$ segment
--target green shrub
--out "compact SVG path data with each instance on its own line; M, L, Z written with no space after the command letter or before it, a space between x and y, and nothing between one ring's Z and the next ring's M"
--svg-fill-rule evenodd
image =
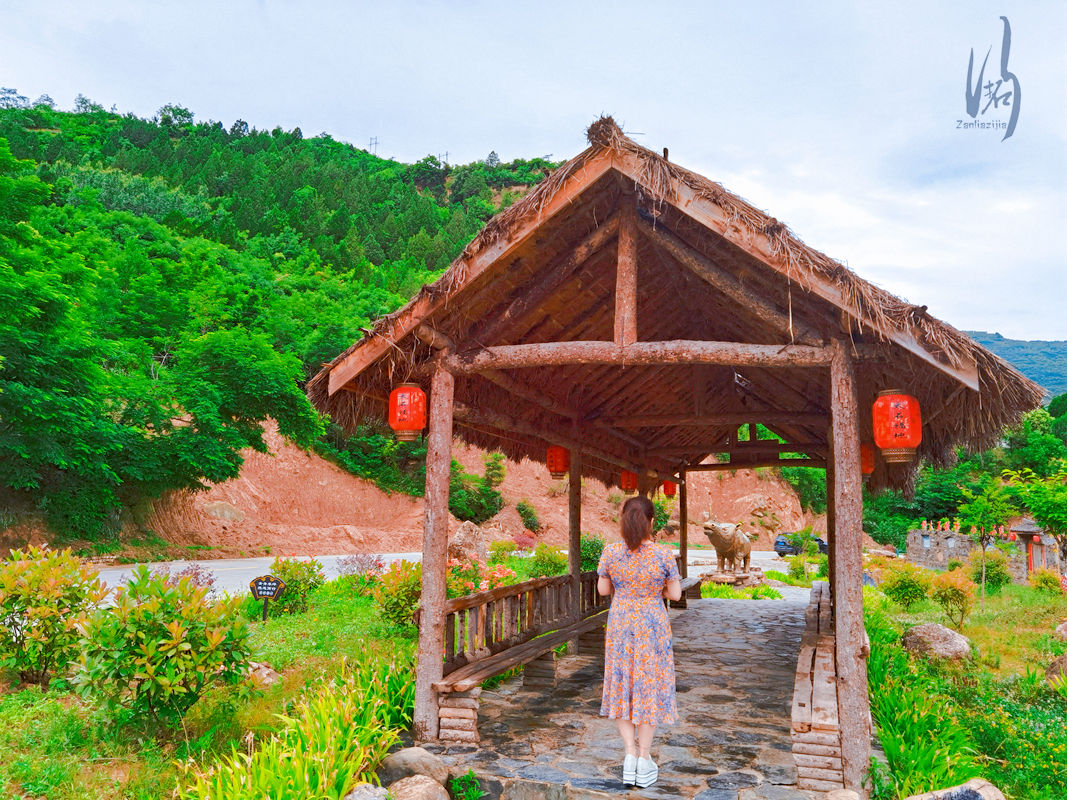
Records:
M392 562L387 570L382 575L380 583L375 587L374 598L386 619L397 625L411 624L421 598L421 564L400 560Z
M302 613L308 610L308 595L326 582L321 563L314 559L302 560L304 559L277 557L271 565L271 574L285 582L285 588L280 597L269 604L268 611L270 617L285 614Z
M516 504L516 510L519 515L524 527L532 532L537 532L540 528L540 523L536 509L525 499Z
M789 577L795 580L807 580L807 560L802 556L795 556L787 559Z
M484 459L484 481L487 486L491 488L495 488L502 484L506 474L503 454L498 452L487 453Z
M377 781L374 771L387 752L399 739L390 700L379 678L381 671L373 667L373 676L368 680L365 670L357 668L301 698L287 715L278 715L283 727L276 735L259 744L250 755L234 750L232 755L205 769L187 765L182 788L175 795L182 800L261 800L265 798L320 798L326 800L341 800L357 783ZM413 682L409 671L403 673L413 703Z
M488 794L482 789L478 777L471 768L466 773L452 778L449 785L451 796L457 800L479 800Z
M463 521L472 521L480 526L497 514L503 506L502 496L485 477L467 473L457 461L453 460L450 470L449 493L449 510L454 516Z
M782 477L794 488L804 509L820 514L826 511L826 487L825 470L811 467L780 467Z
M905 561L894 561L891 565L886 567L880 588L883 593L906 610L910 609L912 605L925 599L930 589L932 576L929 571Z
M653 521L653 531L658 532L664 529L669 522L674 503L674 499L663 496L658 496L653 499L654 516Z
M1052 594L1062 594L1062 589L1059 575L1056 571L1049 569L1039 569L1030 574L1029 583L1031 587L1040 592Z
M952 558L954 559L949 559L946 565L946 571L952 571L961 567L965 564L963 561L957 558Z
M930 597L941 606L955 629L960 631L974 603L976 586L964 573L963 569L950 572L938 573L933 577L930 592Z
M489 563L501 563L511 556L517 550L517 546L514 542L505 540L497 540L489 543Z
M761 584L753 587L749 587L751 598L756 600L765 599L781 599L782 595L778 590L770 586Z
M985 589L988 594L997 594L1006 585L1013 581L1009 570L1009 561L1007 555L1000 550L992 549L985 552ZM969 553L967 566L971 580L980 587L982 583L982 551L978 547Z
M101 700L117 721L128 719L176 725L210 685L217 682L237 683L242 675L249 655L247 622L238 615L239 598L208 602L207 589L194 587L186 578L174 584L154 575L145 566L137 567L127 585L116 589L114 607L98 610L87 623L78 681L84 694Z
M558 575L566 572L568 564L566 555L561 552L560 548L543 543L538 544L528 562L531 575L536 577Z
M77 656L80 638L79 626L107 595L98 580L96 571L83 564L67 550L59 551L31 546L26 551L14 550L0 565L0 669L14 671L22 682L39 684L47 688L52 673L65 671L69 663Z
M603 552L605 544L604 540L601 536L594 534L583 534L580 539L580 556L581 564L580 568L583 572L596 570Z

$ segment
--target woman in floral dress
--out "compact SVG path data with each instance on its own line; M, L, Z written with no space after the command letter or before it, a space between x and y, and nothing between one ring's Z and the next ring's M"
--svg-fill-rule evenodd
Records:
M601 715L616 719L626 750L623 766L623 783L645 788L658 778L658 769L649 752L656 724L676 722L675 678L670 626L663 599L680 600L681 588L675 560L668 550L652 541L653 505L647 497L639 496L627 500L622 509L621 529L624 542L612 544L605 548L598 567L598 590L601 595L613 594L606 631L604 680Z

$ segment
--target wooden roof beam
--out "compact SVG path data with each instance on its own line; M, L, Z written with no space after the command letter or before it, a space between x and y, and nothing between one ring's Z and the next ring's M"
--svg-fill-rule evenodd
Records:
M604 417L601 421L617 427L670 427L717 426L746 424L754 419L761 424L775 424L826 425L829 420L828 414L814 414L807 412L772 412L750 411L742 413L733 413L711 414L699 417L680 415L651 415Z
M558 265L547 269L536 284L522 291L500 314L487 317L485 324L478 326L463 338L467 341L480 343L497 341L507 337L517 329L568 281L574 273L602 248L615 238L619 231L619 216L617 212L600 225L573 248L568 256Z
M545 204L540 213L527 219L509 235L470 257L462 282L465 287L484 275L500 260L517 249L549 219L570 206L574 199L612 168L613 158L611 152L605 151L590 158ZM332 396L343 386L380 358L445 302L455 303L455 294L446 292L434 295L423 293L388 322L386 328L364 340L346 356L335 363L329 373L328 394Z
M639 464L640 459L632 456L628 458L579 441L555 429L547 429L516 418L486 409L477 409L456 401L453 414L457 420L505 431L510 431L582 452L600 461L642 474L649 474L659 479L678 480L677 476L670 470L661 465Z
M826 459L813 459L791 458L789 459L765 459L753 462L739 463L691 464L685 466L685 472L701 472L722 471L742 469L752 469L764 467L801 466L819 468L826 468Z
M792 338L806 344L819 344L824 339L817 330L784 314L757 293L747 290L737 278L719 267L659 223L654 224L643 218L639 218L639 229L652 242L681 264L740 306L743 311L751 314L781 334L789 336L792 327Z
M980 391L977 362L971 357L959 366L943 362L921 344L912 332L878 325L855 303L844 295L840 287L828 277L809 269L803 274L802 284L804 289L831 303L872 329L881 337L890 340L908 352L974 391ZM765 236L748 236L734 232L727 214L717 204L708 201L686 182L680 180L672 182L676 195L672 205L700 224L713 231L750 256L780 272L777 266L778 258L772 251L772 242ZM640 169L635 159L616 159L615 167L640 184Z
M647 450L649 456L673 456L718 454L723 453L734 455L777 455L781 453L815 453L823 456L829 446L824 442L791 442L780 443L766 440L754 445L741 444L732 446L721 443L706 443L676 447L666 447Z
M674 340L655 342L639 342L626 346L604 341L565 341L488 347L456 354L446 359L447 367L456 374L476 373L488 369L523 368L579 364L612 364L620 366L661 366L667 364L715 364L735 366L769 366L794 368L824 367L829 364L829 349L802 345L764 345L734 342L719 342Z

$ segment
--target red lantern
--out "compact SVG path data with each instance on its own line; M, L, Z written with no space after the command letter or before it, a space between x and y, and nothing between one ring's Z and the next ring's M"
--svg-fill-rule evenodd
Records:
M631 494L636 493L638 486L638 477L636 473L628 470L622 470L620 477L620 487L624 493Z
M561 446L555 445L547 447L546 456L546 464L552 478L559 479L565 477L570 467L570 459L569 450Z
M922 440L920 407L916 398L902 393L897 390L886 390L880 392L873 406L873 424L875 444L880 448L886 461L892 463L908 462L914 458L916 449Z
M662 485L662 490L665 497L670 498L675 497L677 490L677 485L674 481L665 480Z
M864 476L869 476L874 472L875 466L875 454L873 446L867 443L861 443L860 448L861 471Z
M1018 536L1014 532L1010 532L1012 533L1009 533L1009 541L1013 542L1017 541Z
M426 426L427 415L426 408L426 395L418 385L406 383L397 387L391 392L389 400L389 425L394 431L399 441L414 441Z

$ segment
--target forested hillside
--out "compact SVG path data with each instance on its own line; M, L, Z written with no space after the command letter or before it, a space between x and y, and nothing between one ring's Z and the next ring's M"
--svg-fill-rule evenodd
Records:
M967 331L968 335L988 349L1011 363L1028 377L1043 386L1053 396L1067 392L1067 341L1016 340L1005 338L1001 334L978 331Z
M360 328L397 307L422 284L434 279L489 217L547 174L552 165L540 160L501 164L495 155L475 164L451 168L430 156L413 165L388 161L323 135L305 138L300 130L256 131L244 123L197 122L186 108L165 105L153 121L112 113L80 96L74 112L57 111L46 96L31 104L12 90L1 90L0 103L0 336L0 487L34 499L57 530L89 536L115 524L123 507L165 491L235 476L243 447L263 448L260 421L273 416L284 434L306 445L322 435L322 424L305 400L301 382L360 335Z

